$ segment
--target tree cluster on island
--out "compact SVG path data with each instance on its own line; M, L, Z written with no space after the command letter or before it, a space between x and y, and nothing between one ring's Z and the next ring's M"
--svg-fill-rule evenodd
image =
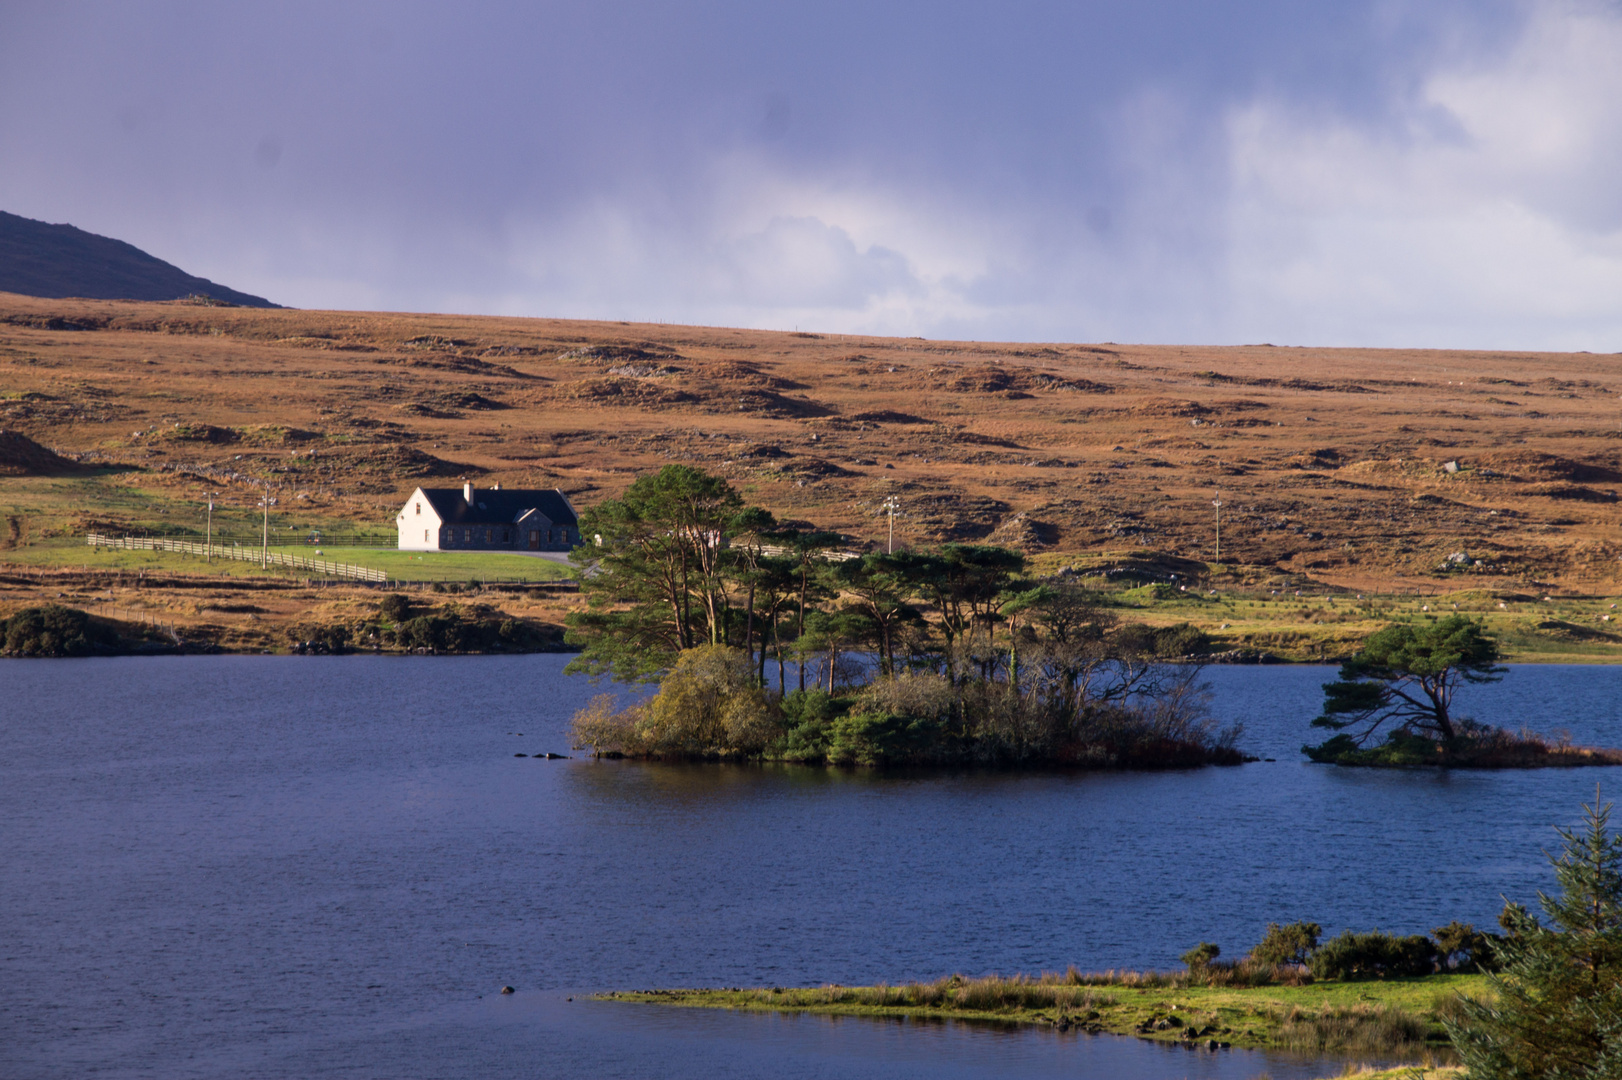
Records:
M569 616L566 639L583 651L567 670L634 683L659 682L656 696L622 710L606 695L575 718L575 743L601 753L666 758L746 758L870 764L1082 764L1109 767L1180 767L1245 760L1234 745L1239 729L1219 729L1211 722L1197 664L1176 663L1205 648L1204 634L1188 626L1158 628L1122 622L1094 594L1071 579L1035 580L1020 553L993 545L951 543L924 549L846 555L835 534L777 523L767 511L747 505L725 480L689 466L671 465L581 515L582 546L573 553L588 609Z
M1480 621L1456 614L1420 624L1393 623L1371 635L1356 654L1341 667L1338 680L1326 684L1323 711L1311 724L1337 733L1321 744L1302 748L1312 761L1344 765L1390 767L1442 766L1491 768L1622 764L1622 751L1572 746L1567 738L1553 739L1526 731L1513 732L1455 714L1455 696L1464 685L1496 683L1509 670L1499 664L1501 650Z

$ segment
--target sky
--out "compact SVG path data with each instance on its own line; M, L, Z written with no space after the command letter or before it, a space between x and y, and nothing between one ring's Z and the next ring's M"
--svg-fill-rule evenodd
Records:
M0 6L0 209L124 239L195 274L292 306L616 319L984 340L1622 350L1622 0L1133 0L1129 2L635 2L218 4L8 0Z

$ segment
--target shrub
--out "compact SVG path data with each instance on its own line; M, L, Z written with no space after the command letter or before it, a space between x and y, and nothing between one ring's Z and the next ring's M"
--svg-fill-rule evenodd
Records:
M829 750L829 726L849 709L849 699L836 698L823 690L792 691L781 699L780 708L786 730L773 746L772 751L783 759L793 761L821 761L827 758Z
M1285 965L1305 965L1317 947L1322 928L1318 923L1297 922L1284 926L1274 923L1269 923L1263 939L1252 951L1249 958L1253 963L1272 966Z
M950 716L959 699L959 692L945 676L929 672L904 672L893 677L877 679L862 689L854 706L857 711L879 714L887 713L920 720L941 721Z
M1180 957L1181 962L1187 965L1191 974L1203 973L1220 954L1220 947L1213 943L1201 942Z
M828 728L828 759L838 762L872 765L900 761L919 756L929 749L940 734L940 727L934 720L886 713L853 713L832 722Z
M1309 960L1309 967L1315 979L1349 981L1427 975L1436 969L1437 947L1427 936L1415 935L1399 938L1376 930L1363 934L1347 931L1320 946Z
M391 623L398 623L404 621L409 618L414 603L408 596L398 593L391 593L383 597L379 603L379 614Z
M711 645L683 651L656 695L648 703L639 730L649 752L681 756L707 756L717 754L757 755L784 732L780 718L775 715L757 681L751 658L741 650L722 645Z
M1434 929L1432 933L1437 945L1439 967L1446 970L1491 970L1495 963L1495 956L1491 944L1495 937L1475 930L1473 925L1461 923L1455 920L1445 926Z
M1123 655L1172 659L1208 652L1210 648L1210 637L1199 628L1187 623L1164 627L1152 627L1145 624L1129 623L1118 628L1113 638L1114 647Z
M352 635L350 629L342 624L297 624L287 629L287 637L298 652L330 653L346 653Z
M593 698L586 707L578 711L573 718L569 744L576 749L590 749L599 754L634 754L642 752L642 743L637 729L642 716L641 706L635 706L622 711L616 709L617 700L614 694L602 694Z
M55 604L22 609L7 620L0 621L0 639L7 653L18 656L62 657L81 656L110 651L116 646L116 637L111 630L92 621L89 615L79 610Z
M1209 653L1211 643L1208 633L1191 624L1184 623L1157 629L1154 634L1154 654L1160 657L1173 658Z

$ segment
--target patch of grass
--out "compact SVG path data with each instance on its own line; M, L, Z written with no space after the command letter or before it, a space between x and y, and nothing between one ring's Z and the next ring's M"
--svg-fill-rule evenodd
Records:
M1451 974L1355 983L1330 982L1250 987L1191 985L1186 974L1122 973L1083 974L1073 969L1063 974L975 978L958 977L895 986L643 991L602 994L601 999L636 1003L759 1011L788 1011L880 1017L912 1016L1019 1023L1128 1035L1168 1042L1207 1042L1255 1048L1283 1048L1335 1053L1413 1054L1447 1042L1440 1018L1458 994L1482 994L1486 985L1484 976Z
M394 549L334 547L321 549L324 553L320 558L382 570L394 578L410 581L449 581L466 582L487 577L493 580L557 581L570 579L570 567L551 560L509 553L445 552L416 553ZM314 546L302 545L270 549L288 554L314 557Z
M551 560L507 553L452 552L446 553L412 553L389 548L271 544L269 551L378 569L401 581L465 582L476 580L536 582L568 580L571 568ZM168 552L91 548L80 539L58 538L0 552L0 568L7 564L40 568L86 566L102 569L161 571L184 574L207 573L211 576L250 577L265 574L255 562L221 558L208 562L202 556ZM278 577L320 576L307 572L272 566L269 572ZM244 545L243 550L258 552L258 545Z

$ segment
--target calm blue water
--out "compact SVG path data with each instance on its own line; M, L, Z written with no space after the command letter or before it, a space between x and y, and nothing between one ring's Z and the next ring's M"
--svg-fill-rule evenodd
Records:
M1551 881L1542 854L1599 783L1622 790L1617 769L1443 775L1352 771L1302 764L1298 752L1330 668L1224 668L1210 672L1220 716L1247 724L1244 746L1277 762L1173 774L879 775L822 770L535 760L515 752L564 751L567 718L594 690L559 673L566 658L203 658L5 662L0 680L0 1077L932 1076L1297 1077L1338 1073L1339 1065L1240 1052L1198 1053L1124 1039L965 1027L739 1015L584 1002L593 989L892 981L964 973L1172 966L1193 942L1212 939L1237 956L1271 919L1416 933L1456 918L1491 925L1505 895L1526 901ZM1622 744L1622 668L1524 667L1499 686L1467 690L1467 707L1485 721L1571 731L1577 741Z

